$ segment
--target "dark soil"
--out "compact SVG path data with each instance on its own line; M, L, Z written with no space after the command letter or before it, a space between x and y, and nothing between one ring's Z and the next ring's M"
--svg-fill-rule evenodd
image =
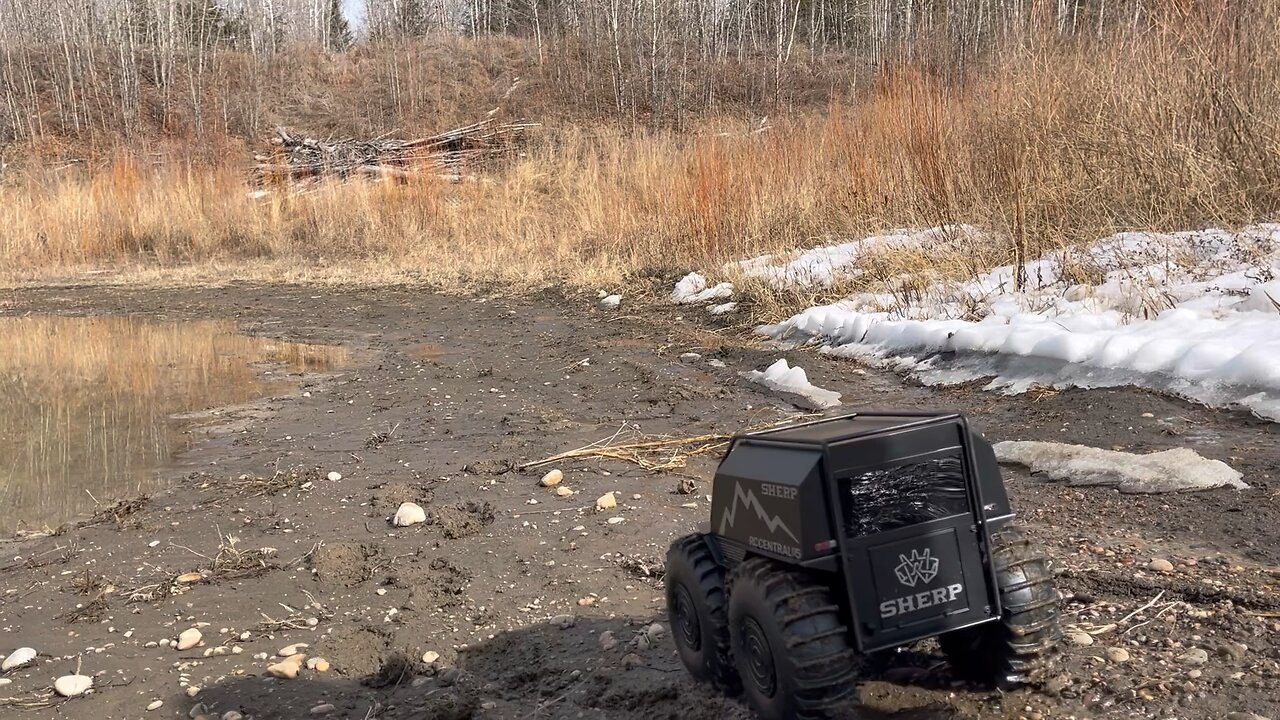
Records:
M728 720L751 717L741 703L693 682L679 664L665 626L661 562L670 540L705 525L715 453L693 456L686 467L652 473L624 460L574 460L522 471L520 465L611 437L626 425L652 435L694 436L781 420L799 412L784 399L740 382L737 373L777 359L740 333L713 330L660 307L597 312L591 299L462 299L418 290L235 286L200 290L58 288L21 290L0 303L6 313L139 314L175 319L236 318L243 330L300 342L345 343L355 350L354 366L271 403L278 411L249 418L246 433L199 443L168 470L174 489L49 536L6 541L0 569L0 654L28 644L42 653L37 664L8 672L0 698L3 717L182 718L199 702L212 718L234 709L261 720L305 717L326 702L344 718L558 718ZM943 718L1223 718L1233 711L1280 717L1280 493L1277 425L1136 390L1068 391L1038 398L992 395L975 386L936 389L807 351L783 353L818 385L845 393L845 411L867 407L956 409L966 412L989 438L1055 440L1142 452L1184 446L1234 465L1254 489L1148 496L1047 484L1011 468L1005 475L1021 522L1056 563L1073 633L1092 633L1092 645L1066 647L1059 672L1046 687L1001 694L958 681L932 642L869 658L850 717L931 720ZM332 668L278 681L265 673L278 650L296 642ZM48 692L54 679L79 665L97 684L91 696L61 701ZM388 522L400 502L422 504L429 522L397 529ZM184 652L157 645L198 624L204 644ZM562 498L536 482L549 467L559 467L574 495ZM615 490L618 509L596 514L595 498ZM1147 569L1153 557L1173 562L1171 574ZM690 350L704 359L680 362Z

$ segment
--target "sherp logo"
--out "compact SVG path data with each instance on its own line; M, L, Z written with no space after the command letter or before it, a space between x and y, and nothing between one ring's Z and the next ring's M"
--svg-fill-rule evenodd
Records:
M920 583L928 584L938 573L939 563L938 559L931 556L931 550L927 548L922 551L913 550L910 556L899 554L900 563L894 569L895 574L900 583L909 587L914 587Z
M798 539L780 518L769 514L750 490L744 490L740 483L735 483L733 500L728 508L721 514L719 534L726 534L726 530L733 527L739 507L750 508L755 514L766 526L771 534L780 530L790 537L793 542L798 543Z

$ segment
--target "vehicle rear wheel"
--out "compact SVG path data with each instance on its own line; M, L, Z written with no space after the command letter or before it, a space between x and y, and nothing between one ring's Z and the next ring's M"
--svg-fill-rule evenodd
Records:
M684 665L695 678L711 683L723 692L734 694L740 691L740 683L730 658L730 643L727 614L728 595L725 588L724 569L716 562L702 534L692 534L676 540L669 548L666 561L666 594L668 613L677 650Z
M856 699L857 656L850 646L848 632L829 588L810 575L762 558L750 558L735 569L730 582L729 623L733 658L750 704L763 720L826 719L835 708Z
M1054 585L1053 575L1048 563L1020 529L1010 526L995 533L991 539L991 552L996 571L1003 613L1000 621L940 635L939 643L956 673L968 679L1007 689L1043 681L1061 637L1059 617L1061 598Z

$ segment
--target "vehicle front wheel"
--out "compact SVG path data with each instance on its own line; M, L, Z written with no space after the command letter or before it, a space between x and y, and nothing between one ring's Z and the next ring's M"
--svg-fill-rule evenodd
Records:
M723 692L734 694L740 691L740 682L730 658L730 643L727 614L728 595L725 586L724 569L716 562L702 534L692 534L676 540L668 550L666 564L666 600L674 641L683 664L695 678L711 683Z

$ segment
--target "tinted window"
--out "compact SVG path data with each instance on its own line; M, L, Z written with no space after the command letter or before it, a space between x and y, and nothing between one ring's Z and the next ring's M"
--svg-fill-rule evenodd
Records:
M868 471L844 481L846 488L842 511L846 536L860 536L883 532L919 523L969 512L962 459L958 455Z

